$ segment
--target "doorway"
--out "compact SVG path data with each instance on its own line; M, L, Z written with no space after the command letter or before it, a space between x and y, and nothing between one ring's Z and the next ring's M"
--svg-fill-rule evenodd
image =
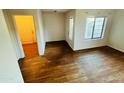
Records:
M15 22L15 26L20 40L22 45L23 50L26 58L30 58L35 57L39 55L38 52L37 40L36 36L35 25L34 19L32 15L15 15L14 18Z

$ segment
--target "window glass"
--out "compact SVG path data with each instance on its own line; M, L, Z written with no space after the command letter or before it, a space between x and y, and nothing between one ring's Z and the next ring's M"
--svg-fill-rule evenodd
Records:
M73 36L73 20L74 22L73 18L69 18L69 39L72 40Z
M87 38L87 39L92 37L92 32L94 24L94 18L87 18L86 29L85 38Z
M93 39L98 38L102 38L103 30L105 21L105 17L89 17L91 18L87 18L86 28L85 37L87 39Z
M95 24L94 29L93 38L100 38L102 34L103 30L104 22L104 18L96 18L95 20Z

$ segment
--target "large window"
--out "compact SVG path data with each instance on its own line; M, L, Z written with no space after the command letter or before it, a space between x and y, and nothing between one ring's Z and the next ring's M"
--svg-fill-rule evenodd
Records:
M103 37L103 33L105 24L105 17L89 17L88 19L87 17L86 29L85 38L88 39L93 39L102 38Z
M70 17L69 20L69 39L72 40L73 36L73 28L74 22L72 21L74 21L72 17Z

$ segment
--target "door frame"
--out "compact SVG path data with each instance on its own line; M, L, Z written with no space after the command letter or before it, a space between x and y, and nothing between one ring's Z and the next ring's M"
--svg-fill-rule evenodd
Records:
M38 40L38 35L36 30L36 26L35 22L36 24L35 20L34 15L28 14L29 15L25 14L21 14L17 15L19 14L16 14L12 15L13 25L14 23L14 30L15 28L14 32L16 39L16 41L18 45L17 47L19 48L19 54L18 52L19 57L17 57L18 61L20 58L24 58L25 56L25 54L23 48L22 43L20 39L20 37L18 33L18 29L16 23L15 16L33 16L34 27L35 31L36 35L35 33L36 37L37 47L38 48L38 42L39 44L40 42ZM39 48L38 50L38 54L39 52ZM39 54L39 55L40 55L41 54Z

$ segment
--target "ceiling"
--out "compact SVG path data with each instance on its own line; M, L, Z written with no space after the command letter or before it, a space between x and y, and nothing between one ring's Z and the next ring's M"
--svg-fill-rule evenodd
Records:
M71 9L44 9L41 11L46 12L62 12L63 13L69 11Z

